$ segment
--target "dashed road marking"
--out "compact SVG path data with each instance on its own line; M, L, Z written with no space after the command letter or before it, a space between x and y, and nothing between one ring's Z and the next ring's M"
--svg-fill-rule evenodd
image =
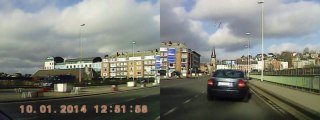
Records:
M173 112L178 108L176 107L173 108L164 114L164 116L165 116Z
M153 120L160 120L160 116L158 116L158 117Z
M191 101L191 99L189 99L187 100L182 104L185 104Z
M198 94L193 97L197 98L199 95Z

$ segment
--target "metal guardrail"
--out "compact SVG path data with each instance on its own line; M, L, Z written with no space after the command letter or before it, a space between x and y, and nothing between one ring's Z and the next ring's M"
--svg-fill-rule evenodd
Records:
M264 76L264 81L266 81L283 85L288 86L292 88L304 90L307 90L311 92L320 93L320 76L300 76L302 77L296 76L273 76L268 75ZM261 76L259 75L250 75L250 78L259 79L261 79Z
M305 68L289 69L280 70L272 71L265 71L264 74L267 75L278 75L293 76L311 76L309 75L313 76L316 75L320 76L320 67L315 67L311 68ZM254 74L256 75L261 73L258 72L254 72L249 74Z

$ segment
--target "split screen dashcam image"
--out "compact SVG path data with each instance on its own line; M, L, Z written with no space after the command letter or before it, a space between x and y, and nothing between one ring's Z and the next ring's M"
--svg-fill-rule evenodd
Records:
M315 0L165 0L0 0L0 120L320 120L320 2Z

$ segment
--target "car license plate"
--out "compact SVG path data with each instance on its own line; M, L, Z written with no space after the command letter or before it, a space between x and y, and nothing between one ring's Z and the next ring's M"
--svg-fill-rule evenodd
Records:
M232 87L233 86L232 83L228 82L218 82L218 86L225 86Z

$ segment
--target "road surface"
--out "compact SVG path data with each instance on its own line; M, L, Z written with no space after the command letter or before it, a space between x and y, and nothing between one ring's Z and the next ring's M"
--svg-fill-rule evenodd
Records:
M280 120L287 119L281 113L274 109L255 94L254 93L248 103L237 100L227 99L220 99L212 101L208 101L206 98L207 77L203 77L201 78L177 80L165 80L161 81L161 96L160 100L161 104L161 109L160 113L161 119L166 120L204 120L212 119L219 120Z

